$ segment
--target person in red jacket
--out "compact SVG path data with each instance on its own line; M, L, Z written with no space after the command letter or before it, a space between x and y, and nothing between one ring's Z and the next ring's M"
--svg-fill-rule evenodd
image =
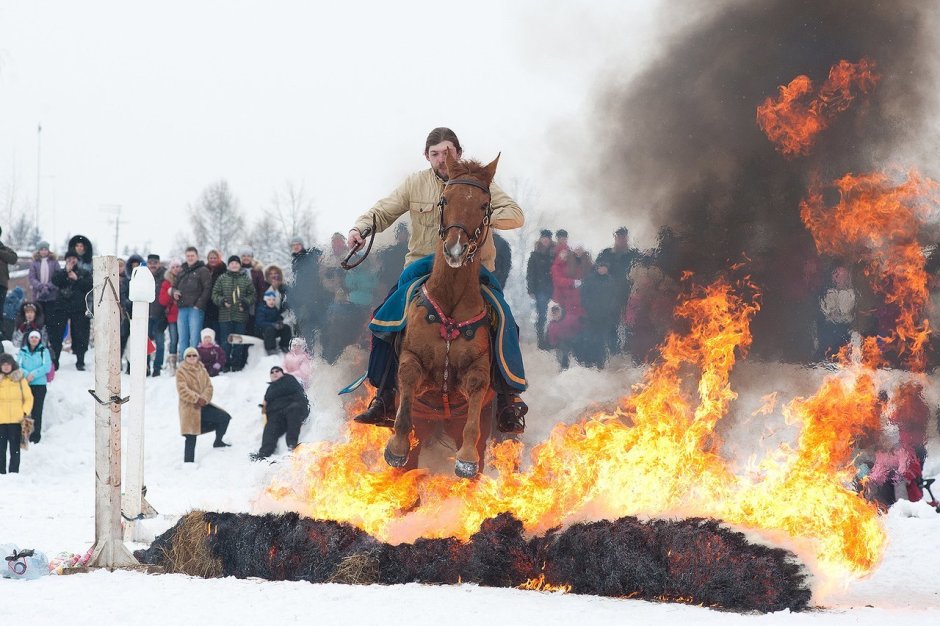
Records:
M552 320L549 324L547 332L549 344L558 350L558 358L563 369L568 367L573 344L581 329L584 312L581 301L580 287L584 277L591 267L590 255L581 247L572 250L565 246L556 252L551 271L553 287L553 294L552 298L560 310L550 312Z
M167 371L171 376L175 374L178 362L177 348L178 344L178 327L177 323L179 314L177 302L172 296L170 291L175 285L181 266L181 262L175 259L170 261L169 265L164 274L164 278L161 284L158 298L159 304L166 310L167 329L169 333L169 342L167 346L168 353L165 366Z

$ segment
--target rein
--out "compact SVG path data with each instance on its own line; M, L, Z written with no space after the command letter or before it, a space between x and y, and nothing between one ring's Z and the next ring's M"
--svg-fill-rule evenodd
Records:
M364 237L369 236L368 244L362 256L356 261L352 263L349 262L352 257L362 249L363 244L357 244L341 262L340 265L344 270L350 270L361 264L368 256L371 250L375 237L377 231L376 226L376 219L373 214L372 221L372 225L371 229L367 228L367 232L361 233Z
M475 325L486 317L486 312L485 308L471 319L460 322L444 314L440 306L430 295L425 282L422 286L422 294L425 299L433 308L440 322L440 333L445 342L444 370L443 375L442 398L445 418L450 418L451 414L449 398L449 355L452 341L460 337L462 329Z
M442 192L438 204L439 210L439 237L443 242L448 231L453 228L458 228L468 237L469 251L465 262L472 263L476 252L485 241L489 233L489 226L492 215L492 207L489 199L484 206L485 214L482 222L472 235L464 224L460 223L451 224L445 227L444 220L444 209L447 204L447 200ZM491 197L490 187L472 179L453 179L445 182L445 188L454 185L467 185L478 188Z

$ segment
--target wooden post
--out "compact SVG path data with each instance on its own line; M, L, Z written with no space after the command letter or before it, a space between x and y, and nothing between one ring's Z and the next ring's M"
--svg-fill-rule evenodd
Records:
M95 354L95 543L89 567L115 568L139 564L123 543L121 519L121 391L119 283L117 273L117 258L113 256L98 256L93 259L93 291Z

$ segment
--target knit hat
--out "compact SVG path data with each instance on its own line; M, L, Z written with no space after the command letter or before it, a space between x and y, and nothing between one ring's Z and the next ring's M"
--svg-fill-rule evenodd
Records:
M241 259L238 255L233 255L228 258L227 263L237 262L240 266L242 264Z
M203 338L207 336L211 338L214 342L216 335L215 331L211 328L203 328L200 334L200 337Z
M33 330L28 335L29 340L35 336L37 339L41 339L41 334L38 330Z
M40 241L37 245L37 250L45 248L49 250L50 246L49 242L42 240L44 241Z
M278 293L271 289L269 289L264 292L263 297L267 298L268 297L272 297L276 298Z
M247 246L240 249L239 254L242 256L249 256L253 257L254 255L253 249Z
M195 350L197 349L193 347L189 347L183 352L184 359L190 355L192 354L199 355L198 350ZM2 355L0 355L0 358L2 358Z
M302 246L304 245L303 239L298 236L294 236L289 242L289 246L290 245L298 244Z

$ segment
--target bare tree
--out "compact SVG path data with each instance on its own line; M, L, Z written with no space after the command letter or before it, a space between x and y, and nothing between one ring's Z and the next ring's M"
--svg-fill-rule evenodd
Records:
M245 227L244 219L226 180L222 179L206 188L197 203L190 206L193 234L200 247L213 248L224 251L234 245L244 233Z
M287 243L289 236L285 235L281 224L276 217L269 212L264 212L249 232L248 243L253 249L255 257L265 263L275 263L282 265L289 261L290 255Z
M276 191L272 199L271 206L267 213L279 224L284 240L282 245L286 247L288 239L298 236L309 244L314 240L315 229L314 206L313 200L306 195L304 183L297 184L292 181L287 181L282 191Z
M28 211L20 211L13 220L7 234L9 246L17 250L32 251L36 250L37 243L43 238Z

